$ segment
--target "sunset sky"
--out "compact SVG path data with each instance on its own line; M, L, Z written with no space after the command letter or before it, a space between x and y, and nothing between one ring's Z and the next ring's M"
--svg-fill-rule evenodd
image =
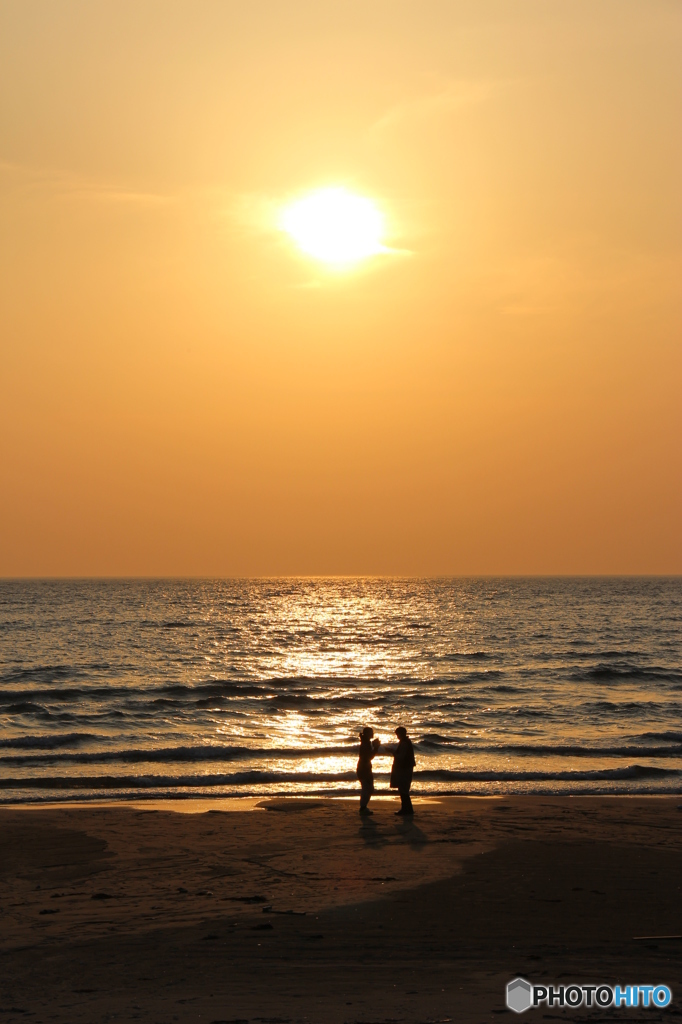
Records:
M567 573L680 573L682 566L682 7L678 0L469 0L294 0L230 2L0 0L0 575L181 575ZM384 226L381 238L358 263L328 264L298 248L285 229L292 204L324 188L367 200Z

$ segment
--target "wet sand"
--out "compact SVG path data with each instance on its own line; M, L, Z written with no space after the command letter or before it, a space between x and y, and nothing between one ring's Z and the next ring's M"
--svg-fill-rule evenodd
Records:
M394 817L395 800L373 800L374 816L361 820L354 802L335 800L280 800L181 805L182 814L163 805L0 809L0 1022L255 1022L259 1024L484 1021L515 1017L504 1005L506 982L519 975L535 983L665 983L673 989L673 1002L666 1010L535 1009L522 1019L675 1020L682 1014L682 815L679 798L514 797L495 799L454 798L419 803L414 821Z

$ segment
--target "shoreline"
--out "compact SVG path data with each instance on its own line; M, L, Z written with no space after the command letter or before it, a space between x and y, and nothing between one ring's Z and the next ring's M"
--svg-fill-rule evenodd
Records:
M202 814L214 809L227 811L266 810L268 804L282 801L304 803L359 803L360 790L352 794L325 793L321 794L289 794L200 797L181 794L176 797L101 799L73 801L50 801L0 802L0 815L4 811L43 810L48 811L78 809L126 808L136 810L162 810L184 814ZM411 795L416 808L438 805L447 806L449 802L464 800L476 801L529 800L541 799L554 800L673 800L682 798L682 788L679 792L625 793L574 792L570 793L460 793ZM398 791L374 793L369 807L390 803L398 806Z

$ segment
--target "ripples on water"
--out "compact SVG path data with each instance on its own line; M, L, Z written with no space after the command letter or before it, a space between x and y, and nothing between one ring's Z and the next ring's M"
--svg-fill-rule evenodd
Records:
M388 745L398 724L406 725L417 745L416 792L681 792L682 780L682 579L551 579L198 581L0 581L0 801L130 796L181 796L319 792L346 793L355 788L356 733L368 723ZM389 754L374 761L378 790L388 786Z

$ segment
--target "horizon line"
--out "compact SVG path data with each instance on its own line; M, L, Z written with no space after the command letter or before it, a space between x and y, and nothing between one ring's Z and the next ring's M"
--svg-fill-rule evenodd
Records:
M632 579L682 579L682 572L655 573L611 572L586 572L566 573L556 572L534 573L468 573L412 574L360 573L322 573L239 575L184 574L152 575L147 574L57 575L30 575L0 576L0 583L19 582L58 582L155 581L233 581L248 582L294 580L419 580L425 581L479 579Z

